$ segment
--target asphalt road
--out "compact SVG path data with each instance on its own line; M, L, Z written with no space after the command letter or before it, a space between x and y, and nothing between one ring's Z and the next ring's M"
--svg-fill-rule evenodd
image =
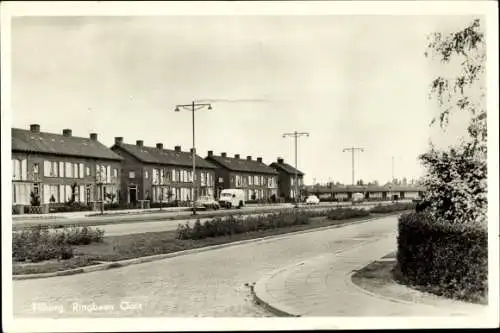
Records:
M271 316L252 301L248 284L255 282L277 269L303 261L316 256L344 251L387 236L396 236L397 216L391 216L379 219L338 228L293 235L287 235L269 240L260 241L177 257L164 260L125 267L76 275L41 279L13 281L14 317L48 317L57 318L80 317L192 317L196 316L231 317L254 317Z
M90 217L72 218L43 219L35 220L31 219L27 220L14 220L12 226L14 231L23 229L39 225L48 226L82 225L95 226L139 223L143 224L146 222L158 222L170 225L167 221L173 221L176 227L178 223L184 223L183 221L192 218L192 213L188 211L182 212L161 212L137 214L97 216ZM248 206L241 209L231 209L229 210L223 209L215 211L199 211L197 218L213 217L233 214L247 214L272 212L293 207L291 204L286 206L281 205L277 206L263 207ZM352 203L344 203L340 204L334 203L322 203L317 206L309 206L301 205L301 207L309 208L332 208L340 206L352 207ZM356 207L363 207L372 206L378 203L365 203L361 204L357 204ZM390 202L384 202L381 204L390 204Z
M98 226L98 228L104 230L106 236L115 236L131 234L135 234L151 232L156 232L165 231L176 230L178 225L188 223L191 225L197 220L189 217L188 219L178 220L173 221L171 220L138 223L123 223L114 225L110 224ZM262 213L260 214L254 214L244 215L243 218L253 216L264 215L268 215L272 213ZM211 218L200 218L200 221L202 224L206 221L211 220ZM323 210L326 208L308 208L311 210ZM369 206L363 206L364 209L369 209L375 205L371 205Z

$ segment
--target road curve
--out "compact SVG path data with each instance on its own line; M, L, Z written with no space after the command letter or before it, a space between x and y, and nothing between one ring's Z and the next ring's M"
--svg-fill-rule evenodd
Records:
M345 250L387 235L396 235L397 216L383 218L339 228L292 235L285 235L269 240L228 247L159 261L120 268L77 275L41 279L13 281L14 317L48 317L57 318L80 317L152 317L160 316L174 317L215 316L237 316L255 317L270 316L267 312L252 302L249 287L244 284L250 284L268 275L277 269L320 255Z

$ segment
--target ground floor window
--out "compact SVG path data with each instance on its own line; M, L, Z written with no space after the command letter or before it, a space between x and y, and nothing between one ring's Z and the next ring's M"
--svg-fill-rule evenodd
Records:
M12 199L14 204L30 204L31 183L13 183L12 189L13 191L12 195Z

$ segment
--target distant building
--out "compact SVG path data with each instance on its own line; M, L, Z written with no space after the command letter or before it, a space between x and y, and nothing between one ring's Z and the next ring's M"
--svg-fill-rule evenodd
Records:
M150 200L154 202L187 201L191 200L192 179L192 151L182 151L180 146L175 146L173 150L164 148L162 143L157 143L155 147L148 147L144 145L142 140L137 140L135 145L124 143L122 137L115 137L115 144L110 148L123 158L123 171L121 177L122 191L124 195L124 201L128 203L135 203L141 200ZM214 196L214 173L215 167L196 154L196 175L197 191L194 199L201 195Z
M274 195L277 199L278 193L278 173L272 168L263 163L262 158L252 159L251 155L244 159L240 158L239 154L234 155L234 157L230 157L224 152L219 156L214 155L213 151L209 151L206 160L218 167L215 171L216 181L216 196L218 197L222 189L233 188L243 189L245 194L245 200L252 200L269 199Z
M303 181L304 173L296 169L292 166L284 162L284 158L278 158L276 162L271 163L270 166L278 172L278 178L279 196L284 198L291 199L295 199L296 197L295 176L297 172L297 175L299 190L299 194L301 189L303 186Z
M62 134L57 134L41 132L39 124L31 124L29 130L12 128L12 167L13 171L12 180L12 198L13 204L30 204L32 192L40 197L40 203L64 203L70 200L74 193L76 202L85 203L104 200L117 202L119 197L121 165L122 158L97 140L97 134L93 133L87 138L73 136L71 129L64 129Z

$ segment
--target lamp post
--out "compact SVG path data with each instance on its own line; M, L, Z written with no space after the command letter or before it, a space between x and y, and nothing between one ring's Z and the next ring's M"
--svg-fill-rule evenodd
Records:
M195 180L195 176L196 164L195 159L196 155L195 142L195 111L208 107L208 110L211 110L212 108L211 104L207 103L197 103L193 101L191 104L180 105L176 105L175 112L179 112L182 109L184 109L192 112L192 140L193 144L192 153L192 173L193 171L192 180L192 189L191 194L193 215L196 215L195 196L195 189L196 185Z
M285 133L283 134L283 138L288 137L294 137L295 149L295 208L298 208L299 204L298 203L299 192L298 181L297 157L297 141L300 136L304 136L309 137L309 133L305 132L299 132L295 131L292 133Z
M354 147L342 149L344 150L342 151L345 152L350 151L352 154L352 185L355 185L355 158L354 160L355 151L359 151L364 152L364 150L363 148L359 148L352 146Z

